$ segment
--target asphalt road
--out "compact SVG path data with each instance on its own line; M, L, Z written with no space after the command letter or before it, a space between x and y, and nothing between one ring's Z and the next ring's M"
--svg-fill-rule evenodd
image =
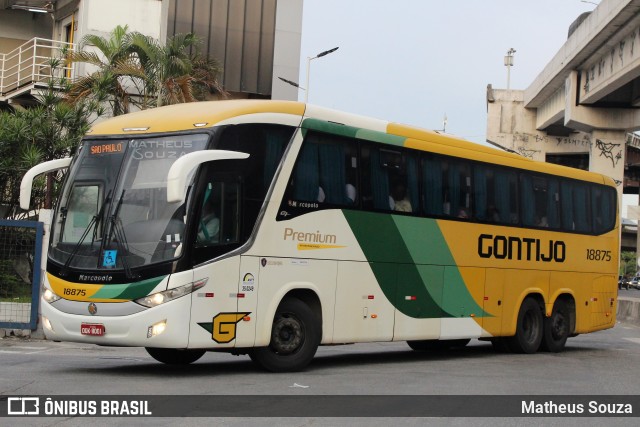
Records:
M296 395L362 395L381 394L404 395L489 395L493 394L542 395L640 395L640 328L618 324L616 328L571 338L565 352L524 355L495 353L489 343L474 340L465 348L446 353L414 352L404 343L375 343L322 347L308 369L300 373L274 374L261 371L245 356L233 356L221 353L209 353L193 365L182 367L165 366L152 360L142 348L108 348L91 345L15 339L0 339L0 393L5 396L18 395L96 395L100 394L127 395ZM19 420L22 425L85 425L90 418ZM273 425L344 425L337 419L325 420L282 418ZM265 425L259 419L217 419L218 425ZM387 425L384 419L345 419L347 425ZM94 425L131 425L127 420L101 419L90 420ZM175 420L165 418L154 421L138 419L135 424L158 425L172 425ZM202 417L181 420L180 425L201 425ZM484 419L481 425L510 424L503 418L498 420ZM541 419L520 419L518 425L540 425ZM603 421L581 419L579 425L598 425ZM422 425L419 419L403 419L403 425ZM630 420L616 419L614 424L637 425ZM458 425L468 425L469 419L460 419Z

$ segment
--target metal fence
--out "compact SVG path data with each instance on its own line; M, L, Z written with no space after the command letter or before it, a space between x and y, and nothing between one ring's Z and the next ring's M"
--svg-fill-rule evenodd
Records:
M0 220L0 328L11 329L36 329L39 309L39 292L40 286L42 249L44 229L42 222L28 221Z

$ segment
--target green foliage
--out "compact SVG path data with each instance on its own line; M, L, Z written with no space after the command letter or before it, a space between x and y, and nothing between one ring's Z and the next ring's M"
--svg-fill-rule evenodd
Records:
M132 106L143 109L164 105L201 100L210 93L226 94L217 80L221 68L217 62L203 57L198 51L199 39L193 34L180 34L170 37L163 46L159 41L138 32L128 32L126 27L117 26L107 38L89 34L83 39L81 52L69 54L72 61L86 63L98 68L95 72L80 78L71 85L68 95L72 102L89 99L109 105L110 114L114 116L128 113Z
M67 86L66 80L53 78L57 70L53 67L48 86L37 98L39 105L32 108L0 112L0 204L2 208L3 217L16 217L24 214L19 210L19 188L22 177L27 170L42 162L73 155L78 146L83 135L89 130L92 121L104 112L98 104L91 102L80 102L72 105L65 100L65 94L59 89ZM34 181L32 203L34 207L41 206L45 196L45 179L41 177ZM53 198L62 178L62 174L56 174L53 178ZM61 62L50 61L55 65Z
M13 260L0 260L0 299L6 301L12 301L14 298L27 297L31 295L31 284L25 282L14 272Z
M620 255L620 267L619 274L623 276L632 277L636 276L638 270L636 256L636 252L628 251L623 251Z

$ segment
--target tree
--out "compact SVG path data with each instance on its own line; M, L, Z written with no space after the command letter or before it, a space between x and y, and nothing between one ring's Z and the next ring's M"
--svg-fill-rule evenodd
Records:
M207 93L219 93L226 97L226 93L216 78L222 70L217 61L202 56L198 50L199 40L193 33L179 34L169 38L163 46L157 40L136 32L132 37L132 48L136 55L142 68L145 81L144 91L146 100L151 99L151 106L157 106L203 100Z
M109 105L113 117L130 112L130 105L135 103L134 94L136 87L136 79L142 79L142 71L132 54L131 42L132 34L127 32L128 27L117 26L107 38L92 34L87 35L82 39L80 51L70 53L69 59L74 62L86 63L96 68L94 72L79 78L71 85L67 94L69 100L74 103L88 99Z
M71 55L71 59L76 62L84 62L98 68L94 72L77 80L71 87L69 97L74 101L89 98L108 103L114 116L129 112L131 104L143 109L164 105L202 100L207 93L219 93L227 96L216 78L222 70L216 61L202 57L197 48L200 40L193 34L179 34L172 37L164 44L153 38L137 32L127 33L127 27L117 26L107 39L93 34L83 38L82 51ZM89 51L89 46L95 46L99 53Z
M630 251L622 251L620 254L620 267L619 274L623 276L632 277L636 275L637 267L636 252Z
M19 188L22 177L27 170L42 162L72 155L79 145L81 139L89 129L93 120L104 114L104 110L98 103L84 101L71 104L65 100L64 90L69 87L66 78L56 79L54 76L61 60L53 57L50 62L51 74L46 91L36 97L40 104L30 109L0 112L0 203L3 217L15 217L23 213L18 209L19 201ZM34 181L33 206L41 206L45 196L44 178ZM55 174L52 181L51 196L54 197L62 178L62 174Z

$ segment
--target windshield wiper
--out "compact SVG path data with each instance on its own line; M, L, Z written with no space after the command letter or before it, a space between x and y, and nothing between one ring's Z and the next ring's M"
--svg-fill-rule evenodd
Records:
M90 231L92 226L94 226L94 231L91 244L95 242L97 234L97 229L102 219L105 208L105 206L109 203L111 194L111 190L110 190L99 212L94 215L83 232L80 239L74 247L60 272L60 276L65 276L68 269L72 261L75 257L85 239ZM66 207L65 209L64 215L66 220Z
M134 278L134 277L126 257L129 252L129 246L120 220L118 214L123 202L124 197L126 190L123 189L113 213L109 218L109 225L110 227L108 233L103 241L101 249L104 249L106 246L110 246L115 236L117 248L121 253L121 261L125 273L125 277L128 279Z

